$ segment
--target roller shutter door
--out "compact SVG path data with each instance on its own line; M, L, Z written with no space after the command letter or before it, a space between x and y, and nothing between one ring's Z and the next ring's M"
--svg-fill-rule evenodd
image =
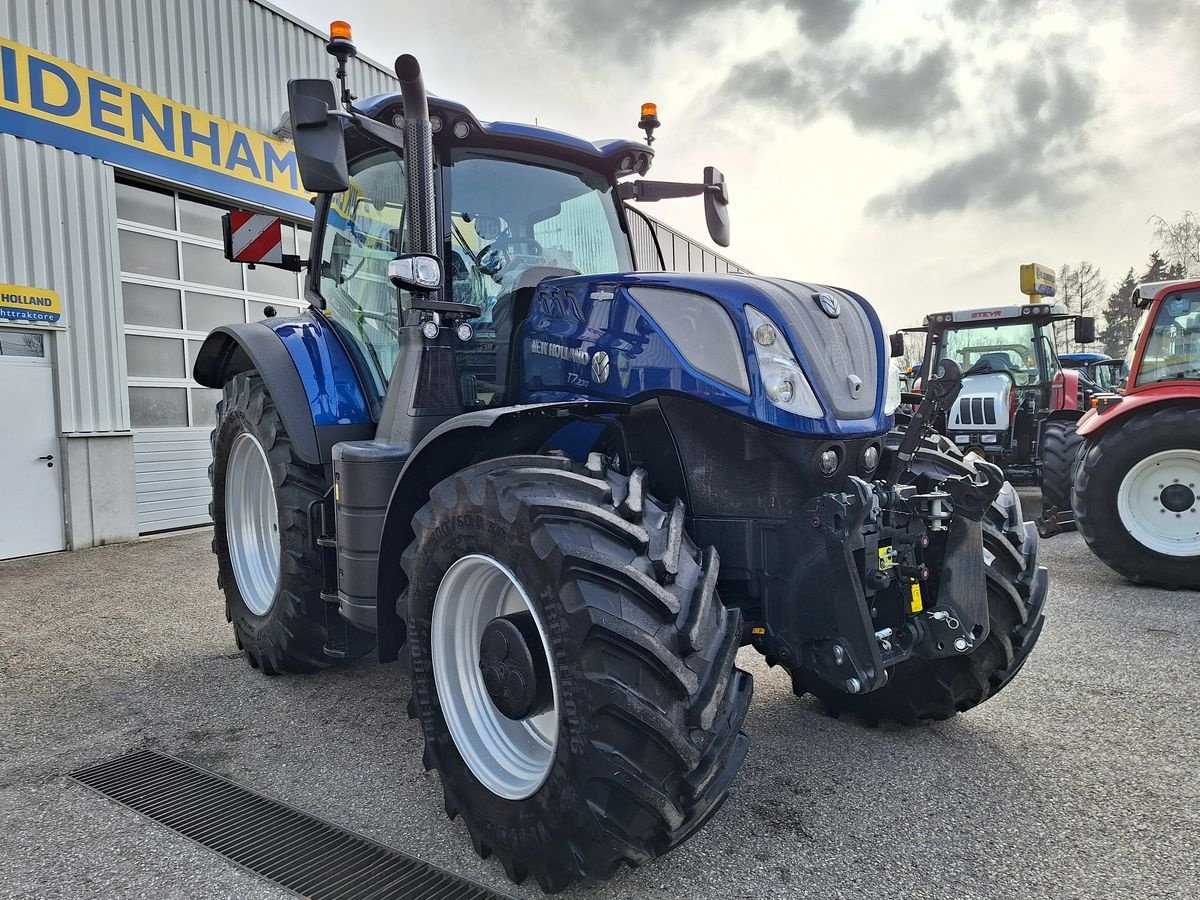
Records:
M223 260L220 218L226 207L200 198L151 185L118 180L117 209L131 423L134 435L139 531L148 533L208 523L210 438L219 391L203 388L190 378L196 352L209 331L218 325L260 320L269 304L283 317L302 309L300 275L264 267L250 270ZM307 256L308 229L284 226L284 252Z

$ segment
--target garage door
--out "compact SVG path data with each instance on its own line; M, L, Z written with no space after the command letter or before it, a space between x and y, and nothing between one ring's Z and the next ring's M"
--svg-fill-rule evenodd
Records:
M139 530L145 533L209 523L207 468L211 460L209 441L219 391L203 388L189 377L196 353L207 332L219 325L259 320L270 305L283 317L302 308L300 275L264 267L251 270L223 259L220 218L227 208L199 198L143 184L117 182L117 208L131 423L134 433ZM288 225L284 230L284 253L308 254L308 230Z

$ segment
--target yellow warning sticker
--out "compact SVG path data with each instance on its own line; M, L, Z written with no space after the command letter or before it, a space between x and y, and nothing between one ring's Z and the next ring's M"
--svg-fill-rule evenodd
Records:
M913 613L920 613L923 609L923 600L920 585L914 582L910 586L911 599L910 604L910 611Z

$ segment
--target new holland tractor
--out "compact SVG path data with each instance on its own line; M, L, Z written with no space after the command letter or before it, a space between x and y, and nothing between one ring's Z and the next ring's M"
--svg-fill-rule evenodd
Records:
M1080 344L1095 341L1095 318L1070 314L1066 308L1043 299L1054 295L1054 270L1039 265L1022 266L1022 289L1030 299L1021 305L948 311L925 316L921 327L906 329L892 339L898 341L904 332L926 335L921 371L928 371L935 360L952 359L963 371L961 391L943 419L934 423L937 429L962 450L974 453L1002 467L1009 479L1040 484L1044 508L1037 522L1043 537L1075 526L1070 512L1073 468L1081 441L1075 430L1090 403L1092 383L1081 379L1079 370L1062 367L1055 349L1055 322L1073 322L1073 340Z
M713 240L728 243L727 188L715 168L697 185L646 181L652 147L626 139L594 143L543 128L480 120L461 104L426 96L415 58L396 60L401 93L356 100L345 85L349 30L336 22L329 49L340 61L339 81L291 80L290 109L302 181L317 197L304 314L215 329L197 354L195 378L223 391L212 441L214 548L234 638L251 664L267 674L311 672L376 651L384 662L406 656L426 767L438 771L449 816L462 816L477 853L498 856L512 880L533 876L548 892L649 861L685 841L718 810L749 748L741 727L752 693L751 677L735 665L739 647L751 643L832 711L907 722L948 718L996 695L1020 670L1041 632L1048 577L1036 564L1038 538L998 468L942 442L927 427L959 387L953 362L937 368L908 430L891 432L899 391L884 332L870 304L850 290L775 278L635 272L626 202L702 195Z
M1200 590L1200 279L1141 284L1131 301L1144 311L1134 331L1128 353L1129 372L1122 391L1097 395L1094 408L1081 419L1078 430L1084 442L1074 481L1074 507L1079 530L1092 551L1115 571L1136 582L1168 588Z

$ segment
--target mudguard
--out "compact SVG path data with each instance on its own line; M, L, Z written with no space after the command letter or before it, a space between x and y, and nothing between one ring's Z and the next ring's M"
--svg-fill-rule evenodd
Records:
M1113 394L1099 395L1101 399L1098 408L1089 411L1081 418L1077 433L1092 440L1115 422L1138 411L1154 405L1200 405L1200 385L1195 382L1182 382L1177 384L1165 383L1123 394Z
M300 317L222 326L212 330L201 346L192 372L195 380L206 387L221 388L235 374L252 369L259 371L277 407L298 456L308 464L322 464L330 461L330 447L339 441L374 437L374 423L355 369L332 325L318 316L308 312Z
M582 419L627 414L630 409L627 404L599 401L574 401L536 404L471 411L448 420L431 431L410 454L392 491L381 534L376 605L378 643L380 661L396 659L404 637L404 624L397 605L407 584L398 559L413 539L411 523L414 515L428 500L430 490L442 479L474 462L502 456L538 452L554 434Z

